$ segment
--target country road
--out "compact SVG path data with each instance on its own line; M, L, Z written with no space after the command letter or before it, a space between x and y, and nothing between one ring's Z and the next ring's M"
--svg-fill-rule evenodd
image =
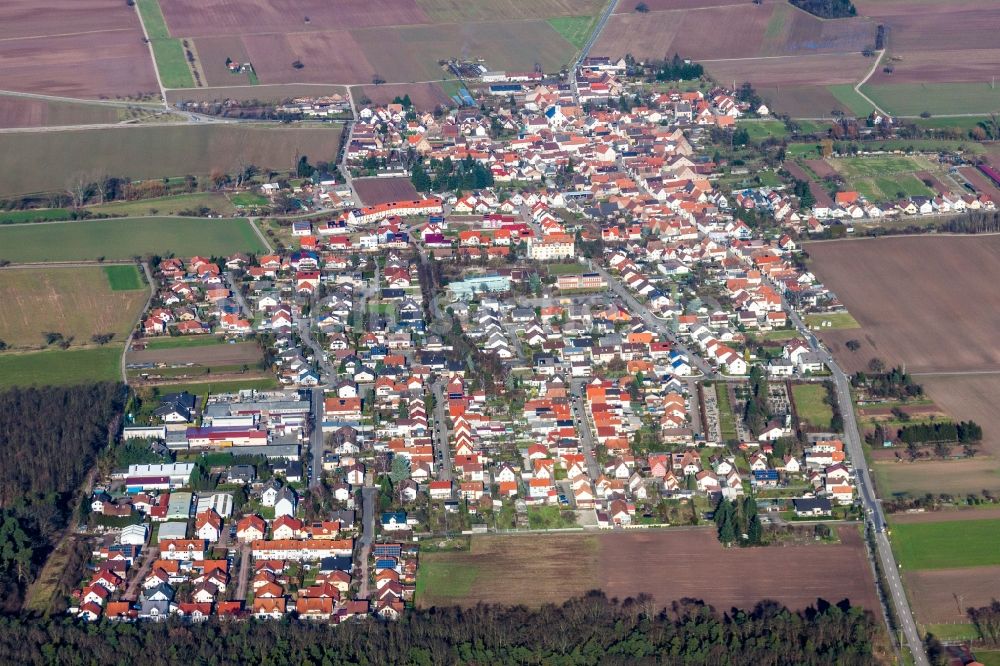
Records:
M792 322L806 340L813 352L818 353L831 370L837 395L838 406L844 422L844 437L850 460L853 462L857 486L863 508L876 533L877 555L881 563L887 587L897 617L916 666L929 666L929 662L902 584L899 566L896 561L886 532L887 524L880 501L876 494L865 457L850 391L849 379L819 340L807 327L797 312L786 304L783 297L783 302Z

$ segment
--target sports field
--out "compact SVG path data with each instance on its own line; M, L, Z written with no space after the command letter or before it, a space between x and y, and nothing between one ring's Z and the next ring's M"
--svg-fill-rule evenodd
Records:
M750 606L763 599L775 599L793 608L803 608L822 598L835 603L847 597L853 604L875 609L877 604L860 534L853 526L839 529L841 544L741 549L724 549L712 529L639 531L616 533L472 537L471 550L422 553L418 574L416 603L423 607L447 604L472 605L479 603L523 604L535 607L597 589L620 598L646 593L653 595L657 604L668 606L671 601L685 597L699 598L721 609ZM780 584L778 580L795 580L794 584Z
M891 529L892 541L903 569L937 569L1000 565L1000 519L985 519L972 521L938 522L894 524Z
M0 259L21 263L92 260L102 257L109 260L124 259L148 254L188 256L196 255L228 255L236 252L257 253L264 251L264 246L245 219L229 219L215 220L184 218L128 218L47 224L5 225L0 227Z
M111 344L101 347L84 349L54 350L20 353L5 352L0 354L0 389L15 386L72 385L102 381L120 381L120 361L123 349L121 344Z
M125 176L134 180L192 175L202 178L214 173L234 173L247 164L253 164L263 170L287 171L293 168L298 156L307 155L311 162L335 159L339 147L341 126L327 123L321 127L262 123L251 125L141 125L102 129L0 134L0 197L50 191L64 192L69 184L77 180L91 182L102 176Z
M47 345L43 334L47 332L60 333L75 346L92 344L91 335L113 333L115 342L126 338L148 296L133 265L107 267L35 268L0 269L0 339L15 349L41 349Z

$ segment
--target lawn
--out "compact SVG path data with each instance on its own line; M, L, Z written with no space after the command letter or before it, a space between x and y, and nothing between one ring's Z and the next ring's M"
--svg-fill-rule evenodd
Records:
M937 83L865 85L862 91L886 111L893 114L918 115L925 112L933 114L950 114L989 113L1000 109L1000 89L992 88L989 83Z
M231 196L230 200L233 205L237 207L256 207L268 205L269 201L266 196L245 192Z
M897 524L891 527L892 541L903 569L941 569L995 565L1000 564L1000 519L985 520Z
M126 291L143 289L143 284L139 274L138 268L134 265L115 265L104 267L104 272L113 291Z
M805 323L811 328L823 328L831 330L851 329L860 328L859 324L850 313L827 313L825 314L810 314L805 316Z
M147 293L140 284L136 289L115 289L115 285L125 287L129 269L138 282L135 266L107 267L25 268L7 269L0 271L0 336L11 348L23 350L40 349L46 345L45 332L57 332L76 345L91 344L91 335L112 333L116 342L126 338L147 298ZM105 272L107 268L126 269L122 274L116 271L114 279Z
M884 156L838 158L828 160L829 164L847 178L865 178L882 177L893 174L911 173L922 169L926 166L917 162L914 158L902 156Z
M548 265L546 268L550 275L570 275L584 273L589 270L583 265L579 263L574 262L572 263L557 263Z
M787 136L788 132L784 122L776 120L763 120L761 121L750 120L738 122L738 126L742 129L745 129L752 141L760 141L771 137L781 139Z
M826 403L827 392L824 384L811 383L794 385L792 391L799 419L808 422L811 426L822 429L829 429L833 414L832 408Z
M588 16L566 16L548 19L549 25L567 41L578 49L583 47L592 32L596 17Z
M974 655L979 662L985 666L1000 666L1000 651L994 650L986 650L976 649L974 651Z
M35 209L6 211L0 212L0 224L10 224L47 221L61 221L70 219L71 215L69 209L59 208L53 209Z
M572 527L577 527L575 513L568 511L564 512L557 506L541 506L539 507L528 507L529 528L534 529L554 529Z
M211 220L188 218L151 218L125 218L40 225L8 225L0 227L0 258L13 262L43 262L106 259L127 259L148 254L188 256L196 255L221 256L237 252L262 253L265 249L246 219Z
M120 360L122 352L122 345L110 345L100 348L57 350L23 353L0 353L0 388L29 385L70 385L101 381L120 381Z

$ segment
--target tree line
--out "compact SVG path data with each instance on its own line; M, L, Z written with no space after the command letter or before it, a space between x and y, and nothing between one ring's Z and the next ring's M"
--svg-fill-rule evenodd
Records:
M714 514L718 538L723 545L756 546L763 545L763 526L758 514L758 508L754 496L747 496L742 501L721 499L716 508Z
M983 432L981 426L971 420L957 423L949 422L925 423L902 426L898 431L898 439L907 444L915 444L939 442L957 442L961 444L972 444L982 440Z
M0 662L25 664L128 663L139 659L152 666L164 664L309 664L313 665L368 664L655 664L802 665L838 664L848 666L888 662L879 625L871 614L844 602L835 606L821 600L813 607L795 613L773 601L765 601L748 610L733 609L724 615L700 602L686 599L659 610L648 595L622 601L610 600L598 591L555 605L530 610L524 606L479 605L473 608L445 607L408 611L399 622L361 621L336 626L295 620L186 623L176 620L139 626L103 622L89 625L64 616L31 621L23 618L0 619Z
M450 191L459 192L465 190L481 189L494 185L494 179L491 171L486 166L468 156L457 162L448 157L443 160L431 159L430 164L430 174L421 161L415 162L411 170L411 181L417 191L424 192L433 191L437 192Z
M821 18L842 18L855 16L857 13L856 9L851 0L790 0L791 4Z
M75 508L72 504L73 496L96 459L98 450L109 441L109 435L117 430L124 398L124 389L120 384L104 383L86 386L15 389L0 393L0 612L16 610L27 586L34 578Z
M923 387L915 382L909 374L899 367L894 367L886 372L882 363L879 359L873 359L869 364L870 373L858 372L852 377L851 382L855 388L863 388L874 397L904 400L917 397L923 396Z

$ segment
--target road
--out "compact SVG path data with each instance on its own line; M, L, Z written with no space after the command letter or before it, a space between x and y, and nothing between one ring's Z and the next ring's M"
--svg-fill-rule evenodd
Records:
M238 585L234 588L235 592L230 596L231 600L245 600L246 598L248 585L253 564L251 560L251 545L247 543L240 546L239 574Z
M438 378L429 385L435 400L433 415L434 430L435 434L434 441L436 464L438 468L438 479L451 482L452 478L452 464L450 452L447 407L447 401L444 391L444 378Z
M697 354L693 352L680 342L667 322L657 317L644 305L615 277L595 262L588 260L590 268L601 275L606 281L612 291L624 300L632 314L638 313L645 324L652 330L658 333L665 339L669 341L680 351L686 355L692 367L696 368L707 378L715 378L717 374L706 361Z
M813 351L820 355L831 370L837 395L839 409L844 421L844 438L850 459L853 463L859 495L864 509L876 532L877 555L881 563L888 591L906 642L917 666L929 666L929 662L903 587L898 564L895 559L886 531L886 521L882 507L874 489L867 464L851 397L849 379L818 339L805 325L798 313L782 300L792 322L807 341Z
M340 164L340 170L348 187L353 191L353 184L348 161L348 152L352 143L355 126L358 116L354 99L350 87L347 87L347 96L350 104L352 115L352 120L348 121L348 130L346 139L340 149L343 151Z
M127 588L122 595L122 600L134 601L138 599L139 591L139 587L151 571L152 565L157 559L160 551L158 546L149 545L142 553L142 563L138 570L129 573L132 577L128 584Z
M252 322L254 318L254 313L245 300L232 272L227 271L225 275L234 298L239 306L245 317Z
M600 475L600 468L594 455L596 444L590 426L590 422L586 410L584 395L585 387L588 382L588 378L576 378L571 381L571 400L574 420L577 424L581 442L581 446L591 479L596 480Z
M359 575L360 581L359 598L367 599L369 595L369 585L368 564L370 557L371 546L374 541L375 533L375 507L378 500L378 490L374 487L363 487L362 492L362 533L359 543L360 547L359 556L360 560L359 567Z
M259 218L249 217L248 221L251 227L266 249L268 253L273 253L273 248L266 236L261 230L257 224ZM324 213L328 211L320 209L309 213L309 215L314 215L318 213Z
M318 387L312 389L310 393L312 408L312 425L310 435L310 453L312 461L309 482L310 487L316 487L320 485L322 474L322 461L324 450L324 436L322 427L324 416L324 392L322 388Z
M126 358L136 332L137 327L143 316L149 309L153 298L156 292L156 283L147 264L144 261L141 266L149 286L149 295L144 306L137 316L130 331L125 343L120 361L120 367L122 379L124 384L128 385L128 379L126 365Z

